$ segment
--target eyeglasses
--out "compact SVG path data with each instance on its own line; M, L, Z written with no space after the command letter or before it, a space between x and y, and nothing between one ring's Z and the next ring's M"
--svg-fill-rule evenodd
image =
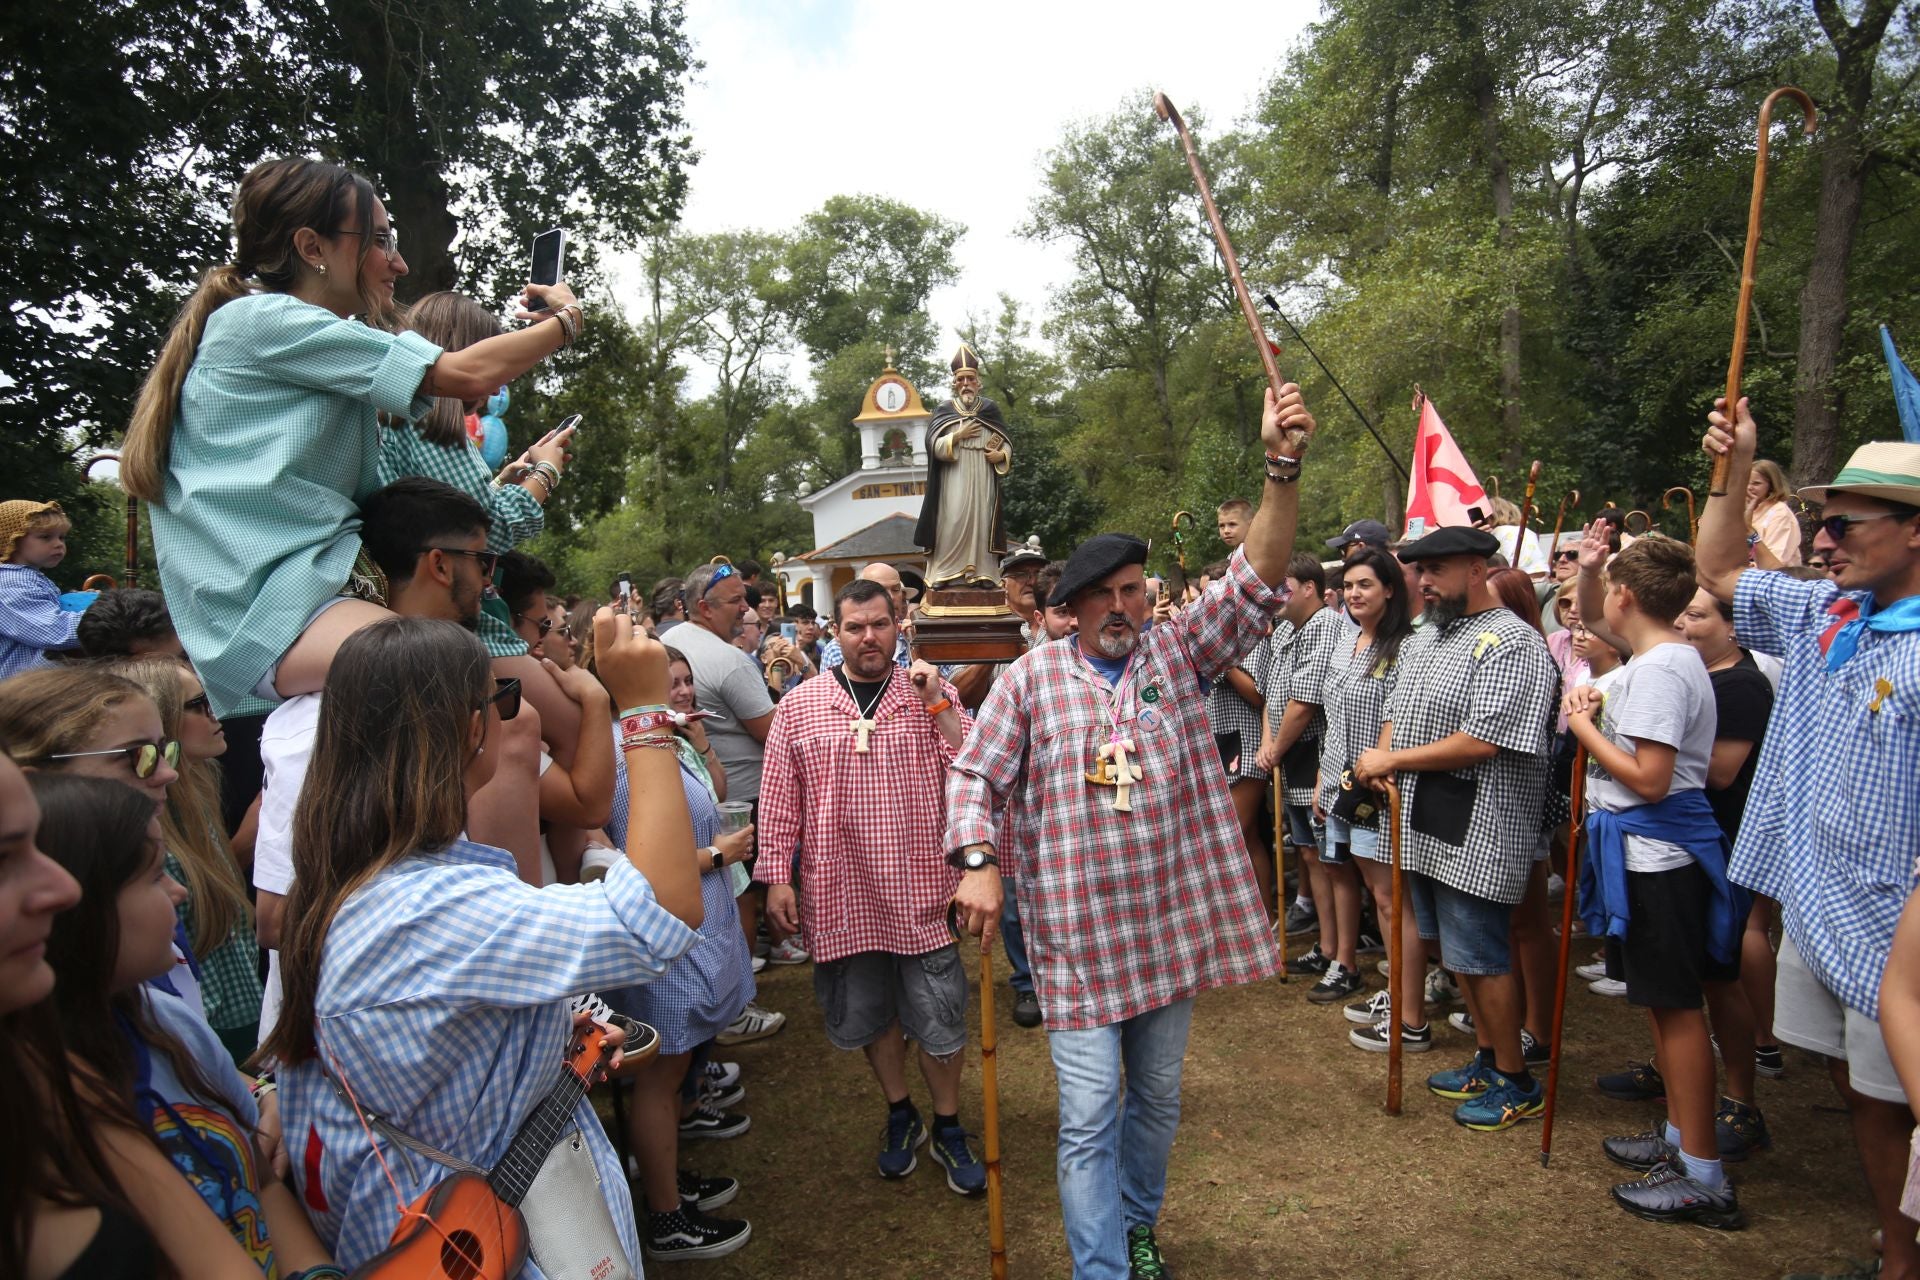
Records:
M176 740L167 739L104 750L53 754L40 758L44 762L60 761L85 758L124 757L131 761L135 778L143 780L150 778L156 771L162 757L170 768L177 765L180 755L180 743Z
M516 678L504 678L496 677L496 691L482 703L480 709L484 710L487 702L495 704L498 709L500 719L505 722L514 719L520 710L521 702L521 682Z
M1914 512L1883 512L1870 514L1839 514L1822 517L1817 527L1836 543L1844 539L1851 526L1881 519L1905 520L1913 517Z
M716 585L728 578L736 576L737 571L733 565L729 563L717 566L713 574L700 594L703 601L711 592Z
M553 629L560 635L565 638L570 639L574 638L574 632L570 623L562 623Z
M538 635L543 638L552 630L554 625L551 618L542 618L536 619L523 615L514 615L514 621L537 627Z
M449 555L471 557L479 563L483 576L491 579L496 571L500 553L483 550L479 551L457 548L429 546L421 549L428 551L437 551Z
M397 226L390 226L370 232L359 229L336 228L333 234L340 235L352 234L367 239L373 248L378 250L391 260L400 256L400 234Z
M211 719L217 719L211 709L209 695L203 692L198 695L185 701L182 708L184 713L196 713Z

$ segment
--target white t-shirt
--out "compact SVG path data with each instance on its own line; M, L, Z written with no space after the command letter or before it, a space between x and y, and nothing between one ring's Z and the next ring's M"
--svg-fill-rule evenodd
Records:
M1669 792L1704 788L1717 725L1717 714L1711 680L1697 651L1690 644L1666 641L1627 663L1608 687L1598 723L1610 742L1631 754L1636 754L1635 739L1665 744L1677 750ZM1683 867L1693 859L1684 848L1665 842L1629 835L1625 845L1627 870L1654 873ZM1600 768L1590 757L1586 794L1592 806L1618 813L1648 802Z
M293 885L292 832L294 814L312 755L322 695L309 693L285 700L269 715L263 727L260 748L264 773L253 865L253 883L257 890L286 896ZM263 1039L276 1023L282 1000L278 950L270 948L261 1011L260 1035Z

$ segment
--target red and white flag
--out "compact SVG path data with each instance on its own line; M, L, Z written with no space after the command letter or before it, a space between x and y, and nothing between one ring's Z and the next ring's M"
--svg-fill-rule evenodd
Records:
M1471 526L1468 507L1488 507L1486 493L1431 401L1422 396L1406 509L1407 521L1423 517L1427 530L1450 526Z

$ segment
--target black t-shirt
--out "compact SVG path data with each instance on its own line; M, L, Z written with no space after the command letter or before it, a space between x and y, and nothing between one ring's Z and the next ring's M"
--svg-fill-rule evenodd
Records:
M1773 704L1773 688L1750 654L1743 652L1737 665L1710 673L1717 709L1716 738L1752 742L1752 748L1734 780L1723 789L1706 788L1707 797L1717 821L1731 842L1737 835Z
M891 675L879 681L871 682L856 680L850 677L844 666L838 666L833 669L843 686L855 700L856 708L864 709L877 705L878 698L891 679Z

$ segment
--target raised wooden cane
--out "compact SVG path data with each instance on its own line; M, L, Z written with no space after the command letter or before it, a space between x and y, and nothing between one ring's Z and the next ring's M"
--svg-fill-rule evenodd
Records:
M1688 521L1690 543L1697 543L1698 533L1698 520L1696 515L1695 500L1692 490L1685 486L1674 486L1665 491L1662 498L1663 511L1671 510L1673 495L1682 494L1685 499Z
M1392 940L1390 951L1389 992L1399 976L1399 967L1412 961L1399 953L1403 949L1402 918L1403 914L1402 849L1399 788L1390 778L1380 784L1386 795L1390 832L1391 877L1390 900ZM1389 1027L1388 1078L1386 1104L1387 1114L1398 1116L1402 1111L1403 1063L1402 1026L1403 1010L1389 1004Z
M1536 459L1531 463L1525 488L1520 523L1513 560L1513 568L1523 568L1523 552L1526 540L1530 535L1530 521L1535 509L1535 497L1542 466L1541 461Z
M1571 488L1563 496L1558 509L1550 554L1557 552L1565 518L1569 505L1576 507L1582 502L1580 491Z
M1587 754L1584 747L1577 747L1574 755L1570 797L1572 812L1569 822L1567 862L1565 876L1555 1004L1550 1041L1550 1062L1545 1091L1545 1106L1542 1125L1541 1163L1545 1168L1550 1157L1557 1085L1563 1056L1562 1049L1574 910L1578 883L1578 846L1583 825L1584 781Z
M1734 333L1725 393L1727 414L1730 420L1735 414L1741 386L1764 196L1767 180L1769 143L1772 110L1776 101L1784 96L1798 102L1805 115L1804 134L1811 137L1817 125L1815 105L1809 95L1797 87L1785 86L1775 90L1764 100L1759 113L1755 166ZM1724 496L1731 464L1731 454L1719 454L1713 462L1709 490L1710 496Z
M1281 767L1276 767L1272 774L1275 820L1273 859L1277 918L1277 927L1279 934L1279 980L1284 983L1289 980L1286 957L1287 939L1285 920L1288 903L1285 895L1284 878L1286 831L1283 775Z

